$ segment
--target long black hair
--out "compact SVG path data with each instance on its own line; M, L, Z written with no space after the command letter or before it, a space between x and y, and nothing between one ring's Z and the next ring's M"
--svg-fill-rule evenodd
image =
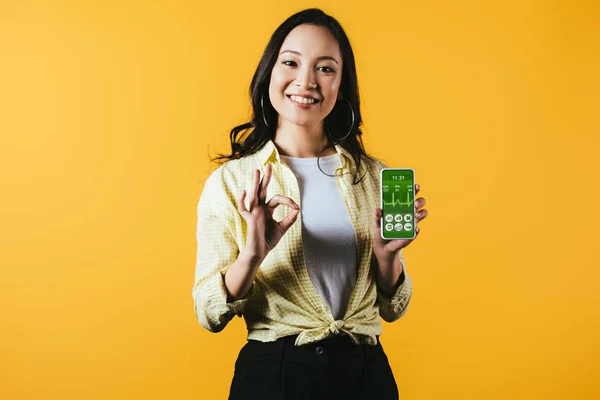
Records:
M338 21L317 8L310 8L297 13L285 20L273 33L254 74L250 87L250 95L253 111L253 116L251 121L235 127L230 132L231 154L220 154L213 161L225 161L239 158L253 154L262 148L269 140L273 139L277 125L278 115L269 100L268 96L271 73L278 56L279 51L285 39L292 29L299 25L306 23L327 28L338 42L341 52L343 61L342 78L338 94L347 101L338 101L331 112L324 120L324 131L330 143L320 151L319 156L327 148L337 144L343 146L353 157L356 167L353 183L357 184L365 177L357 178L360 168L362 157L369 157L366 153L362 140L360 104L356 69L354 55L348 37ZM354 122L352 126L352 111L347 108L351 106L354 113Z

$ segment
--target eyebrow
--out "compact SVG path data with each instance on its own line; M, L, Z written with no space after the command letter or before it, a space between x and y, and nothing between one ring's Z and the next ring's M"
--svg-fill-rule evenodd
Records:
M316 59L318 60L330 60L336 63L337 64L339 64L337 60L334 57L330 56L321 56ZM300 56L302 55L300 52L292 50L284 50L278 55L280 55L287 52L288 53L290 53L295 54Z

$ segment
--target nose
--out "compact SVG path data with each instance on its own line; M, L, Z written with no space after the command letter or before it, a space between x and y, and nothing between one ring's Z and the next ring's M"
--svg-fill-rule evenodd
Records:
M309 66L305 66L299 70L296 80L295 85L299 88L306 89L315 88L317 87L317 83L315 79L315 73L313 69Z

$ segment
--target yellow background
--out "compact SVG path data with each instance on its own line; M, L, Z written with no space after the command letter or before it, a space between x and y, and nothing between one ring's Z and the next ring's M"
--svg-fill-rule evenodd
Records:
M0 399L226 399L237 353L247 339L243 319L236 318L219 334L208 333L196 321L191 293L194 278L196 207L204 180L213 167L207 156L228 150L228 131L247 119L249 82L271 33L285 18L315 4L338 19L347 31L356 54L367 151L393 166L414 168L430 213L417 240L404 250L415 287L408 314L393 324L384 323L382 339L404 400L459 399L600 399L600 272L597 252L598 224L600 20L598 4L592 1L369 1L350 5L345 1L314 2L82 1L0 1L0 336Z

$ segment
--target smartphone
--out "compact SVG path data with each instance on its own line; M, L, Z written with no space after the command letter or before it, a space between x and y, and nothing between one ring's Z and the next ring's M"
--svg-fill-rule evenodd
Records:
M381 237L384 239L412 239L416 237L415 222L415 181L414 170L409 168L383 168L381 172L380 180L381 184L381 194L380 192L382 214L381 225Z

